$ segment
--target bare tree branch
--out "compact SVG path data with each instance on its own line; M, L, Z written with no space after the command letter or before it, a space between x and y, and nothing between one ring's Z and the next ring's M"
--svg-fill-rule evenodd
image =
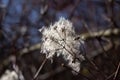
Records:
M47 59L46 57L40 66L34 77L34 80L36 79L41 70L45 64L47 60Z
M76 39L82 38L84 40L89 40L97 38L105 37L109 38L112 37L116 37L114 36L119 37L120 35L120 29L116 28L112 29L110 27L110 29L98 31L99 32L93 32L92 35L88 33L84 33L77 37ZM25 48L19 52L20 56L24 55L25 54L35 50L39 50L41 46L41 43L39 43L37 44L32 46L28 48ZM112 47L109 45L110 46L107 45L103 47L106 49L104 50L108 50ZM98 50L97 52L102 53L101 52L101 50ZM96 52L95 50L93 53L97 53ZM119 44L117 41L118 45L119 45Z
M114 76L113 80L116 80L116 78L118 74L120 67L120 61L117 68L117 69Z

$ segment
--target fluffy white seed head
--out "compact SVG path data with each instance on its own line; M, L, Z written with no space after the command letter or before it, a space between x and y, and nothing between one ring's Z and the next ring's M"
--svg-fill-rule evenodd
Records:
M17 73L15 71L11 71L7 70L6 71L2 76L0 79L1 80L19 80Z
M41 52L45 54L46 54L46 58L53 60L52 59L54 55L60 56L61 54L65 60L68 61L68 66L70 66L74 71L79 72L80 68L80 61L76 59L81 59L80 49L81 45L81 41L83 41L79 39L77 40L74 39L79 35L76 34L73 26L71 22L63 18L59 18L61 19L57 22L55 22L55 24L49 26L51 27L43 27L43 28L39 30L42 34L42 43Z

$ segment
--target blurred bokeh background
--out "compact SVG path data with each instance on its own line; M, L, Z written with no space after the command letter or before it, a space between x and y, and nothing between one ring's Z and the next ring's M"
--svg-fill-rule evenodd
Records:
M112 29L116 28L119 29L120 27L120 0L0 0L0 76L2 76L6 70L7 69L14 70L13 65L14 64L18 66L20 71L21 71L25 79L26 80L32 80L36 72L41 64L44 60L45 56L44 55L40 53L40 50L39 46L41 41L41 35L39 31L37 30L44 26L50 27L48 26L56 21L61 17L63 17L71 21L73 24L77 33L77 34L81 34L88 33L92 35L93 33L91 32L98 32L102 30ZM120 36L115 37L114 35L110 35L110 36L109 40L107 37L107 39L103 37L99 39L97 38L92 39L85 42L85 51L88 57L90 57L95 54L96 56L91 59L90 60L97 64L96 66L100 69L96 70L94 66L87 61L82 62L81 71L79 75L73 75L69 69L64 69L60 67L60 60L55 58L55 63L54 61L52 65L50 61L47 61L39 74L37 79L35 80L90 80L113 80L114 76L115 80L119 80L120 78L120 74L118 69L118 72L116 78L115 74L117 68L119 69L119 65L118 64L120 60L120 53L119 38ZM109 50L108 48L104 50L104 46L105 47L110 45L111 46ZM107 54L107 57L103 54Z

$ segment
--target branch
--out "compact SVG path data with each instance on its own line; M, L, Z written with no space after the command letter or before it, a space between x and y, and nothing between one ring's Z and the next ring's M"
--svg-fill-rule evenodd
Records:
M92 35L88 33L84 33L77 37L76 39L82 38L84 40L89 40L97 38L105 37L109 38L112 37L116 37L114 36L119 37L120 35L120 29L116 28L112 29L102 30L97 32L93 32ZM19 52L20 56L21 56L32 51L36 50L40 50L41 46L41 43L37 43L39 44L36 44L28 48L25 48ZM105 45L107 46L104 46L106 50L108 50L112 47L109 45ZM97 51L92 52L94 53L94 54L98 52L100 53L104 51L100 49ZM118 44L116 45L120 45L117 41ZM92 56L91 55L91 57L92 57Z
M25 48L19 52L20 56L21 56L32 51L36 50L40 50L41 46L41 43L37 43L39 44L36 44L30 47L26 48Z
M38 70L34 76L34 80L36 79L42 69L45 64L47 60L47 59L46 57L40 66Z
M120 61L117 68L117 69L114 76L113 80L116 80L116 78L118 74L120 67Z
M112 29L110 27L110 29L98 31L99 32L92 32L92 36L90 33L85 33L80 35L79 37L83 39L83 40L87 40L92 39L104 37L109 37L120 36L120 29L116 28Z

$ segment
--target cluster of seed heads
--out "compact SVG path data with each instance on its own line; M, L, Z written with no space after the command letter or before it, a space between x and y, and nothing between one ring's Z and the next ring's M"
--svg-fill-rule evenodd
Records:
M76 39L77 35L78 36L75 32L75 30L71 22L63 18L60 18L59 21L55 22L54 24L49 26L50 27L44 27L41 29L38 30L42 33L42 42L41 53L42 53L46 54L46 58L52 60L53 60L53 58L56 54L58 58L61 54L66 62L67 61L68 64L66 64L74 70L74 71L79 72L80 70L80 59L83 59L83 56L79 53L81 53L80 47L81 49L81 41L82 43L84 42L80 39Z

